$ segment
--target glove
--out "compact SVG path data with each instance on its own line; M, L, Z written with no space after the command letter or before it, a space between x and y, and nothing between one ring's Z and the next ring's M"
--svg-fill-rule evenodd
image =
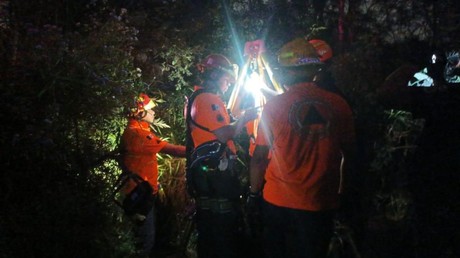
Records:
M143 224L144 220L145 222L146 216L141 214L135 213L137 214L132 215L131 217L134 221L136 223L140 225Z

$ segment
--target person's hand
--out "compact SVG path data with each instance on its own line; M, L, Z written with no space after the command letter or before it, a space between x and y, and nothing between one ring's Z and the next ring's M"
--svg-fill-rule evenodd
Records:
M262 197L260 193L249 193L248 197L247 198L247 209L249 214L260 213L260 207L262 199Z
M260 193L249 193L249 194L246 201L247 212L247 216L249 227L249 231L251 236L253 237L257 237L261 234L262 228L261 217L261 213L262 197Z
M245 123L249 121L253 120L257 118L259 114L259 108L252 108L244 111L244 113L243 118Z
M145 222L146 218L146 216L138 213L135 214L130 216L130 217L135 224L139 226L140 226Z
M227 109L227 112L230 118L230 122L232 123L236 121L237 119L237 115L236 117L230 109Z

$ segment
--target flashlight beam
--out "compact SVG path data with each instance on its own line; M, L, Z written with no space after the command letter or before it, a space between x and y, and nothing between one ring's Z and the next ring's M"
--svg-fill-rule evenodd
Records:
M270 80L275 88L277 94L283 93L283 91L282 87L280 87L278 83L273 76L273 73L270 67L267 63L265 59L262 55L261 60L263 65L266 69Z
M247 63L243 66L242 73L242 74L238 76L238 79L233 89L229 99L228 106L231 111L234 112L237 105L237 99L239 96L241 89L243 85L243 81L245 80L246 74L245 74L248 68L249 62L245 62Z

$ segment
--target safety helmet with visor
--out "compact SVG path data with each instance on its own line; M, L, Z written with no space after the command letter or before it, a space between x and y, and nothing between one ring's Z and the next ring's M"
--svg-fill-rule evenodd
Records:
M324 63L321 61L319 56L315 47L304 38L297 38L285 44L277 53L278 65L274 71L277 75L279 81L284 85L290 85L307 81L312 81L315 74L317 73Z
M285 44L277 53L278 58L278 62L281 66L286 67L294 67L308 65L312 65L323 64L320 59L318 55L317 51L313 45L303 38L297 38Z

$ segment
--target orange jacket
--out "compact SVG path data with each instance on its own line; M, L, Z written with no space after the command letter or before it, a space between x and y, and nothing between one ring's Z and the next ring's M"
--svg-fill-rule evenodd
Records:
M160 139L151 131L148 123L134 119L129 119L128 124L122 136L121 140L124 164L128 170L139 175L142 178L150 183L154 190L154 192L158 192L158 166L156 154L160 152L167 142Z
M191 118L198 124L212 131L230 124L230 117L227 111L225 104L217 94L205 92L198 95L192 103L191 112ZM216 140L217 138L215 134L197 127L191 124L191 134L195 148L205 142ZM236 153L236 149L232 140L228 140L227 145L234 154Z
M342 157L342 147L353 143L355 139L354 128L351 109L343 99L337 95L326 91L311 83L304 83L292 87L288 91L269 100L264 107L256 141L256 145L271 146L271 157L265 175L263 194L265 200L277 206L313 211L333 209L338 208L338 194L340 182L340 169Z

